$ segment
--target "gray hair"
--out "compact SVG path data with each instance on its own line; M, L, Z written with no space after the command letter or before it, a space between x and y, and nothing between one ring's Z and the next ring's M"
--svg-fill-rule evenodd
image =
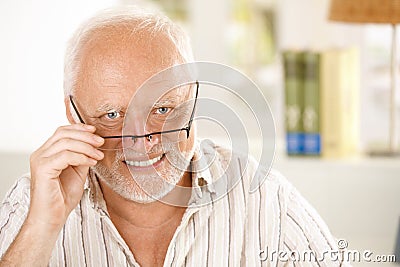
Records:
M171 21L168 17L158 12L150 11L134 6L124 6L122 7L116 7L104 10L98 13L93 17L81 25L72 37L69 42L66 50L64 66L64 95L67 97L72 94L77 82L77 77L80 70L80 59L84 45L89 41L93 34L104 29L116 27L122 25L129 30L131 35L143 31L153 36L157 34L161 34L165 36L173 43L176 48L177 55L184 63L193 61L193 54L189 39L186 33L182 30L180 26Z

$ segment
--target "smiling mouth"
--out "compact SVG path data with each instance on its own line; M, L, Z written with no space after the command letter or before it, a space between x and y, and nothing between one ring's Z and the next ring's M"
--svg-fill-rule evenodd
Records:
M164 155L164 154L161 155L155 158L149 160L143 161L130 161L126 160L125 163L129 166L141 167L145 167L150 166L160 161Z

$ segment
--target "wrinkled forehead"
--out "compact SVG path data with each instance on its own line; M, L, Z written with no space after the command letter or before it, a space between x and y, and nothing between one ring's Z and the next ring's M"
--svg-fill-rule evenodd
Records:
M85 46L81 53L80 66L80 70L77 78L76 89L76 95L84 102L94 102L94 97L105 102L116 102L118 98L122 98L120 102L128 102L136 93L144 82L159 72L174 65L182 63L182 59L177 54L175 45L169 39L162 35L158 36L146 35L143 33L137 33L133 36L123 32L122 33L108 32L96 33L91 40ZM149 95L159 98L165 93L156 95L153 94L159 92L153 88L158 84L151 84L139 95L142 100L149 99ZM171 72L165 79L174 81L175 73ZM104 105L109 103L98 103ZM179 94L179 90L174 90ZM172 90L170 94L174 94Z
M166 106L176 106L183 103L187 101L193 100L195 96L195 86L191 83L172 86L165 86L165 84L157 84L147 85L146 82L143 86L138 89L132 97L129 105L131 109L134 107L141 107L146 108Z
M175 64L175 65L165 69L157 73L143 83L135 92L132 97L132 102L139 102L143 100L147 102L155 103L161 99L169 99L184 100L193 97L196 90L194 90L196 82L194 82L195 72L190 69L181 68L182 65Z

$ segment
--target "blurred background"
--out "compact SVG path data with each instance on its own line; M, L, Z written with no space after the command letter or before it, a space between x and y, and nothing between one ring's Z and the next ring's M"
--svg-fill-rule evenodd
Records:
M388 143L389 123L391 25L337 23L328 20L330 0L150 0L146 1L114 0L59 1L41 0L36 1L6 0L0 2L0 53L1 109L11 116L4 116L0 136L0 166L1 170L0 197L4 196L11 184L22 174L29 171L29 155L43 143L59 125L67 124L63 100L63 58L67 40L82 21L101 9L114 5L137 4L163 10L171 18L183 26L191 37L196 60L219 62L237 68L253 80L267 99L275 119L277 144L273 167L281 171L313 205L324 219L336 237L347 239L350 249L370 250L376 254L394 254L400 215L400 166L398 157L368 157L370 149L383 148ZM355 80L356 101L347 103L357 115L352 127L356 137L352 152L326 157L321 153L311 156L289 156L287 152L285 116L286 112L285 87L286 78L282 55L287 51L312 51L321 55L332 50L343 51L352 48L357 54L351 78ZM256 138L250 143L252 153L258 157L260 140ZM354 266L380 266L383 264L363 262ZM332 109L328 114L339 114L342 110Z

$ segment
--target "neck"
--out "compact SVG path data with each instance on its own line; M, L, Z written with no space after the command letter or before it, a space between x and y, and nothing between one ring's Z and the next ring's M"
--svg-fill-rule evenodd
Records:
M162 199L149 203L144 204L125 199L113 191L110 187L100 180L99 181L100 185L107 207L107 208L112 220L121 220L134 226L141 228L158 228L166 224L177 216L182 216L186 209L186 207L190 197L189 190L180 190L180 187L189 188L191 187L191 174L187 171L182 177L182 178L177 185L181 186L174 189ZM175 199L179 199L182 205L178 206L174 206L166 203L171 203L165 200Z

